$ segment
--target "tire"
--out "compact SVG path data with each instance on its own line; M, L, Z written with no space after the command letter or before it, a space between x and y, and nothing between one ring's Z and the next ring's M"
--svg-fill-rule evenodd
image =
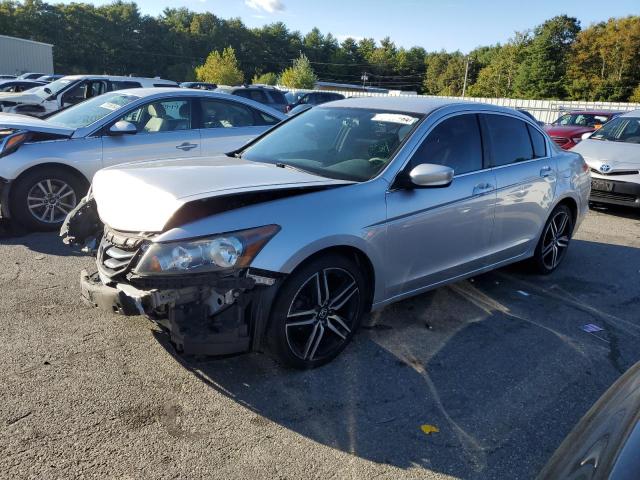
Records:
M555 271L565 258L573 232L574 222L571 210L565 205L559 205L554 209L546 222L532 258L531 264L535 272L542 274L549 274Z
M327 254L302 265L289 276L278 293L271 314L266 336L269 352L280 364L299 369L316 368L329 362L339 355L351 340L360 323L365 310L368 297L367 283L359 267L353 260L338 254ZM329 293L328 298L324 287L326 278Z
M56 167L42 167L31 171L18 178L12 188L10 195L10 204L11 218L29 230L48 231L59 229L67 215L77 204L86 193L88 189L88 182L81 176Z

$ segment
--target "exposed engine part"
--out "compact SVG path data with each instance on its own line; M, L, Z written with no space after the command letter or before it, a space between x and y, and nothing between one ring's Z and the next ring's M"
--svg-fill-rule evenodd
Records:
M95 253L98 244L97 239L101 237L104 227L98 215L95 199L90 195L86 195L78 204L67 216L60 230L60 235L66 245L78 246L89 253Z

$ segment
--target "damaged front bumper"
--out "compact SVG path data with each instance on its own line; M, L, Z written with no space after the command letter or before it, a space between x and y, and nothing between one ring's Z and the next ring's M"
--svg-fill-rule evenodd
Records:
M128 283L104 283L97 272L92 274L82 271L80 277L82 297L88 305L113 313L124 315L144 315L154 321L167 333L178 351L190 355L225 355L253 351L260 351L270 311L279 281L277 274L265 276L263 272L253 272L249 270L246 276L211 280L207 283L187 282L172 284L173 282L157 283L161 288L146 286L142 289Z

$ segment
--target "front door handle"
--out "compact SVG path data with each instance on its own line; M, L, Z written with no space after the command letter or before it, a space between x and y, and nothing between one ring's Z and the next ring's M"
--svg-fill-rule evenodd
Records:
M176 148L184 151L188 151L192 149L196 148L199 146L197 144L187 143L189 142L184 142L181 144L176 146Z
M553 172L551 167L549 166L545 166L541 168L540 172L540 176L543 177L548 177L553 175Z
M473 193L474 195L478 195L486 193L491 191L494 190L494 186L492 184L488 183L484 182L486 183L481 183L476 185L473 189Z

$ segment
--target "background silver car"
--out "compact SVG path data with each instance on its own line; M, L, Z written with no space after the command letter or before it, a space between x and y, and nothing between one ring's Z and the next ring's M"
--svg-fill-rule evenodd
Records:
M610 121L581 142L572 150L582 155L590 168L592 180L591 200L595 202L619 205L640 208L640 109L619 116Z
M203 91L177 88L137 88L106 93L56 114L45 120L15 114L0 114L0 201L3 217L12 218L31 229L57 229L67 215L84 195L95 172L101 168L122 163L165 158L182 158L226 152L238 148L285 118L283 114L264 105L243 98Z
M318 106L285 122L233 155L182 162L169 160L125 165L97 172L90 197L65 228L68 239L81 243L87 240L87 223L96 223L96 212L105 225L98 255L96 275L82 274L82 292L90 304L125 314L147 314L168 329L176 346L188 353L227 353L268 348L280 362L299 368L316 367L334 358L352 338L364 313L427 290L527 258L540 273L552 273L564 258L572 235L587 210L590 184L587 165L578 154L560 151L534 122L514 110L481 104L409 98L359 98Z

